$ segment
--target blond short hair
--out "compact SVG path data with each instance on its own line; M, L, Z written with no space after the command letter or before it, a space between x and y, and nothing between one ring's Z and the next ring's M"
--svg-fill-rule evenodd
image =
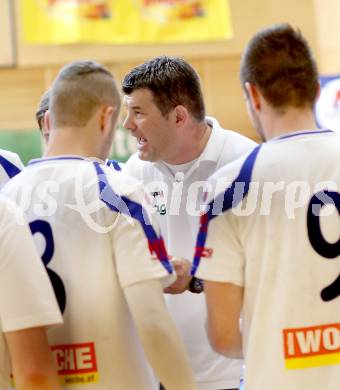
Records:
M112 73L102 65L94 61L77 61L64 66L57 76L51 88L49 96L49 108L51 115L51 120L52 126L57 128L65 126L78 127L85 126L94 113L100 106L109 105L120 108L120 96Z

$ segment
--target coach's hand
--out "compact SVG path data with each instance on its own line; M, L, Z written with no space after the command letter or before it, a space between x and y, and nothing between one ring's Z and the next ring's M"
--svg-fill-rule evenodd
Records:
M171 285L164 289L164 293L173 294L178 294L182 293L187 290L192 277L190 274L191 266L192 266L191 262L186 259L173 257L171 260L171 263L177 275L176 281Z

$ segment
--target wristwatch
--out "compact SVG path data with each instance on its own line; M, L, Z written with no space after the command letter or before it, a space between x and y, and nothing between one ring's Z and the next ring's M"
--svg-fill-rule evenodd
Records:
M204 290L204 281L198 278L194 277L192 277L191 281L190 281L188 289L190 292L198 294L198 293L202 293Z

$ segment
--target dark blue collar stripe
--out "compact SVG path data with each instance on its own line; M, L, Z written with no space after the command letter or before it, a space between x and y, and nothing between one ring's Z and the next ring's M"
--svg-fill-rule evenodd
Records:
M36 159L29 161L28 165L31 165L39 163L47 162L51 161L64 160L84 160L86 159L82 157L62 156L60 157L50 157L40 159Z
M299 136L306 135L311 135L323 133L332 133L335 131L331 130L312 130L310 131L301 132L297 133L289 134L279 137L275 138L277 140L285 139Z
M133 201L125 196L120 196L115 193L109 184L106 176L99 163L94 162L94 164L98 177L99 192L101 201L106 204L109 209L118 213L124 214L138 221L142 227L145 235L148 241L150 251L156 255L166 270L170 273L173 271L166 252L164 242L162 237L157 235L148 218L147 213L139 203Z
M15 176L22 171L16 166L12 163L2 156L0 156L0 165L2 166L9 178L11 178Z
M114 160L107 160L105 164L106 165L109 167L111 167L116 171L121 171L122 169L118 161Z
M207 213L201 216L200 225L196 243L196 248L191 273L193 275L195 274L199 265L204 250L207 237L209 222L217 216L235 207L245 198L249 191L250 184L253 170L256 159L261 146L261 144L254 149L246 159L241 168L238 176L226 190L220 194L207 205L208 209Z

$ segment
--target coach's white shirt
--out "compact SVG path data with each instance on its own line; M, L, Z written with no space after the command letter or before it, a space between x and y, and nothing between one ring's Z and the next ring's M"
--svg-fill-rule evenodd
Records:
M203 182L219 168L232 161L256 146L253 141L237 133L221 128L217 120L208 117L207 121L212 128L209 140L204 150L197 160L191 163L180 166L170 166L161 162L154 163L140 160L137 154L133 155L123 167L124 171L142 181L153 202L154 209L157 215L159 224L166 243L169 255L183 257L192 260L199 221L200 206L196 204L202 189ZM228 359L217 354L212 349L205 333L206 310L204 298L204 294L195 294L187 292L177 295L166 295L169 309L182 335L192 365L199 390L210 390L234 388L238 387L242 361ZM181 168L185 172L180 172Z
M246 359L245 388L251 390L334 390L340 387L340 245L339 237L340 189L340 135L333 132L317 130L297 132L270 140L251 153L217 172L210 181L214 187L216 183L237 181L250 184L249 191L244 199L235 197L229 187L215 195L215 215L222 211L221 215L209 218L207 242L204 242L204 234L200 236L199 247L210 248L211 258L202 258L196 275L207 280L233 283L244 288L243 317L243 346Z
M6 150L0 149L0 189L13 177L19 173L24 167L24 166L19 157L17 154Z
M144 280L159 279L167 286L174 278L169 273L168 262L157 258L158 253L151 254L149 248L157 246L154 239L159 233L150 225L146 225L141 205L143 193L134 179L96 162L89 161L79 156L62 156L31 161L29 165L6 185L4 191L24 209L33 229L35 242L47 268L52 275L58 301L63 310L64 325L49 332L49 340L53 350L64 389L86 389L90 390L129 389L154 390L154 379L141 347L129 309L122 289Z
M47 326L61 323L62 319L52 287L46 272L34 246L30 231L21 213L16 208L14 204L4 197L0 195L0 314L0 389L7 390L10 380L10 357L3 332L17 331L35 327Z

